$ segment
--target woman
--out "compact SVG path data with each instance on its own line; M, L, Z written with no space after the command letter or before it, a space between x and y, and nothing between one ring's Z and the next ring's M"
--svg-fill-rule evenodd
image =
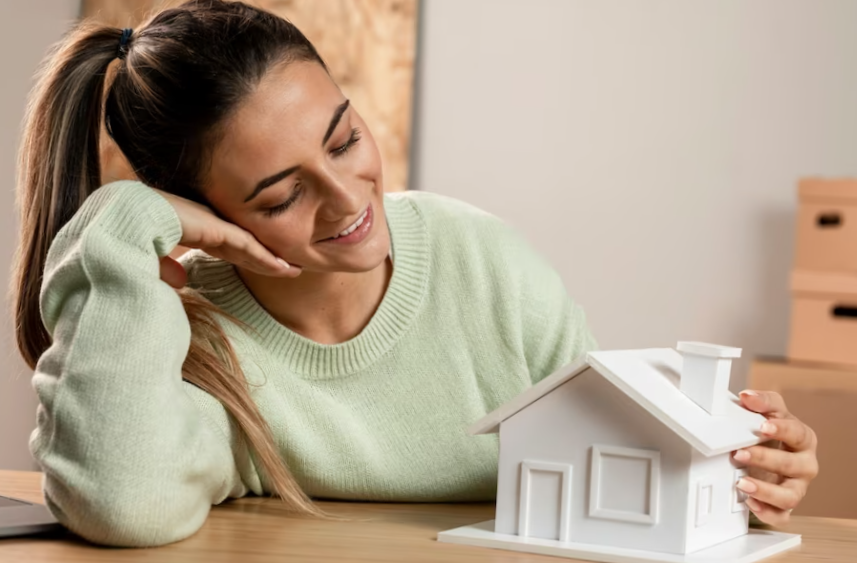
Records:
M452 200L419 192L384 196L380 159L369 129L332 81L314 47L288 22L242 3L196 0L159 14L137 32L81 24L47 61L29 108L21 159L21 242L15 279L19 349L32 368L40 405L30 448L45 473L45 501L63 524L94 543L148 547L185 538L201 526L212 504L251 493L278 495L299 513L319 514L309 498L433 501L491 499L495 493L497 444L493 437L468 438L462 429L594 345L581 311L569 300L558 276L498 219ZM777 396L747 395L745 405L773 417L775 433L796 451L750 448L748 463L771 472L771 480L748 479L760 519L778 523L799 500L815 471L814 441L796 445L790 435L811 430L787 415ZM99 186L99 133L103 112L108 130L141 179ZM118 69L102 103L105 73L118 56ZM195 249L176 262L167 256L178 244Z

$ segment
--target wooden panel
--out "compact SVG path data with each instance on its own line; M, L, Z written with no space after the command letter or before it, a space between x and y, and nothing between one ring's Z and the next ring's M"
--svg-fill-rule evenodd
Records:
M384 164L385 187L388 192L402 190L407 187L414 63L416 44L417 0L247 0L252 4L288 18L311 40L329 67L334 78L364 118L377 142ZM151 11L182 3L176 0L83 0L84 15L95 15L101 20L118 27L136 27ZM104 166L103 181L134 177L129 166L104 132Z
M842 518L857 518L857 489L854 485L854 476L857 472L857 439L853 434L857 424L857 370L841 370L815 366L774 361L755 361L752 366L750 374L750 388L776 391L783 396L791 412L811 427L816 433L819 441L818 454L820 474L813 482L806 497L794 513L802 515Z

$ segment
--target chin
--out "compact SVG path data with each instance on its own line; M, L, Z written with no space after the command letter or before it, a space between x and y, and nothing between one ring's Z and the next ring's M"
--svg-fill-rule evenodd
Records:
M344 247L331 252L327 251L314 260L308 260L302 264L298 259L295 263L303 267L305 272L330 273L362 273L371 271L382 265L389 255L391 244L389 233L384 223L383 232L373 233L373 237L354 247Z
M341 268L337 268L334 272L341 273L348 273L357 274L371 272L382 265L387 256L385 256L373 264L345 265Z
M334 265L333 271L359 273L371 271L382 265L389 255L390 247L389 237L385 236L383 241L372 241L371 246L364 248Z

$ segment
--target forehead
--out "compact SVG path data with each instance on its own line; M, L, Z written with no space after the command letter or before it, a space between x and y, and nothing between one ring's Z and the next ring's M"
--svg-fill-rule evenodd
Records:
M250 142L262 138L281 135L287 129L294 134L309 133L319 137L319 144L332 113L343 100L342 94L322 66L313 62L295 62L274 68L263 78L256 88L240 105L227 124L231 137ZM321 132L314 126L322 125Z
M301 159L320 150L323 138L335 110L344 100L343 95L321 65L314 62L294 62L272 69L230 117L224 127L224 133L214 151L212 166L212 179L218 184L225 183L246 189L248 185L283 169L300 164Z

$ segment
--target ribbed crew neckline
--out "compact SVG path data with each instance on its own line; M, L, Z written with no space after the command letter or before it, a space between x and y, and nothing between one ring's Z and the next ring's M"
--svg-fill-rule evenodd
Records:
M359 335L343 343L330 345L317 343L300 335L278 322L262 307L244 283L231 263L199 253L190 260L194 263L191 284L216 305L253 327L258 332L252 336L259 340L270 358L294 374L309 379L328 379L352 375L370 366L389 351L406 332L418 313L427 291L430 270L427 228L423 217L408 198L387 195L384 199L386 218L389 229L394 260L392 275L382 301L368 324Z

